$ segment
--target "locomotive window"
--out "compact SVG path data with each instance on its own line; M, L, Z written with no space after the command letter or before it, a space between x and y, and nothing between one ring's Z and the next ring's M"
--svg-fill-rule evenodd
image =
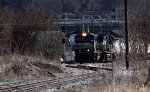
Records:
M90 36L84 37L80 36L76 36L75 39L75 43L93 43L94 41L94 36Z

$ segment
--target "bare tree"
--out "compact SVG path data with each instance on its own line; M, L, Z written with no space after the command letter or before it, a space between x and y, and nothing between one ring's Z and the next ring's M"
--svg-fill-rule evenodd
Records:
M149 39L150 31L149 33L150 27L150 19L149 21L150 13L150 9L149 11L150 7L149 8L150 1L148 0L136 0L132 2L129 9L129 33L130 47L131 57L135 60L137 61L146 59L146 57L145 57L147 53L148 49L148 45L150 42L150 37Z
M63 44L61 44L62 34L62 33L57 30L51 30L53 31L49 31L43 32L41 33L38 38L39 38L37 45L37 47L41 54L43 56L50 59L57 59L62 55L63 49Z
M4 9L6 8L0 7L0 55L8 54L10 51L10 33L9 28L10 26L8 24L9 17L9 13Z
M28 10L30 11L23 12L19 12L15 15L14 19L14 23L12 23L12 32L13 30L12 34L13 38L12 48L13 52L17 51L21 54L24 54L25 52L26 51L30 51L28 52L33 53L35 51L35 47L37 40L37 38L41 31L47 31L50 26L53 25L50 23L52 23L50 19L49 20L49 15L47 15L44 13L38 11L32 10Z

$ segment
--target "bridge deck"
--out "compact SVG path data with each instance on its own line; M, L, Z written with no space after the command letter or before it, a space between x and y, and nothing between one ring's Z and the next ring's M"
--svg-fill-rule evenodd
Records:
M54 23L59 27L63 26L65 27L65 31L67 32L74 31L88 31L92 33L97 33L107 31L117 30L121 30L123 29L123 25L120 21L114 20L109 20L93 19L64 19L62 20L58 20Z

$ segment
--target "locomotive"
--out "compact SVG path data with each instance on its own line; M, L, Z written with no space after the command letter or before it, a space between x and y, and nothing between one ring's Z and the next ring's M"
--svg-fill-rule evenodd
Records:
M68 62L76 62L80 63L89 62L102 62L113 61L114 57L113 46L113 42L114 38L112 34L108 33L110 34L105 33L104 35L104 33L98 34L94 34L87 32L75 32L70 34L69 33L68 41L69 39L70 49L68 50L64 50L64 53L61 58L61 61ZM65 43L64 41L65 39L62 40L62 41L64 45L65 48Z

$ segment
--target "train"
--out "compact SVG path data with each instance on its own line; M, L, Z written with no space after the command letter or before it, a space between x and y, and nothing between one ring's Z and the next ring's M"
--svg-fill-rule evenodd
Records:
M88 32L83 31L81 32L76 32L70 33L67 37L68 42L70 47L70 49L68 50L65 49L66 46L65 41L67 39L62 39L62 42L64 46L64 51L62 56L61 59L62 62L73 62L80 63L97 62L110 62L114 61L115 57L115 54L113 50L113 41L115 40L115 36L111 33L113 32L105 33L101 33L95 34Z

